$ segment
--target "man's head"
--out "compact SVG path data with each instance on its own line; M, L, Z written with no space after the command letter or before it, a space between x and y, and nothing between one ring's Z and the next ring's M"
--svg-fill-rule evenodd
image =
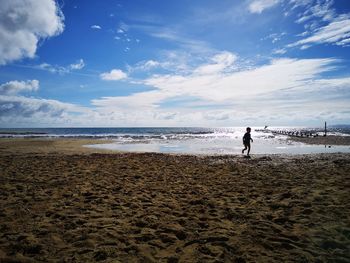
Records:
M249 127L247 127L246 130L247 132L251 132L251 128Z

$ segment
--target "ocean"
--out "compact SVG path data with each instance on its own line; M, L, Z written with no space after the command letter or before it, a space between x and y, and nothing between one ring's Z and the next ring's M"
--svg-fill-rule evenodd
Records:
M112 140L112 143L105 143L93 145L88 145L85 147L90 147L121 151L144 152L178 153L199 154L240 154L242 147L242 137L245 132L245 127L210 128L196 127L159 128L155 127L153 128L22 128L0 129L0 138L78 138L91 139ZM251 154L280 154L284 153L293 154L321 153L338 152L350 152L350 146L338 146L326 147L323 145L309 145L288 140L288 136L261 131L264 127L252 127L252 136L253 140ZM268 127L272 130L281 130L299 132L306 132L316 134L323 135L323 128L289 127ZM350 127L346 126L327 128L327 135L350 136Z

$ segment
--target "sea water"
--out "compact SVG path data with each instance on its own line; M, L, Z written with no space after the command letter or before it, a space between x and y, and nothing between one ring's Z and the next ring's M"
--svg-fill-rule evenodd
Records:
M240 154L243 147L242 142L242 138L245 132L245 127L213 128L202 128L198 127L186 128L176 127L178 128L34 128L0 129L0 137L20 138L24 137L29 138L70 138L99 139L113 141L100 144L85 145L89 147L119 151L142 152L177 153L192 154ZM261 127L252 127L252 131L251 135L254 141L251 145L251 154L298 154L319 153L350 152L350 146L311 145L293 141L288 139L288 136L273 134L269 132L255 131L263 128ZM272 127L271 130L282 129L290 131L304 131L316 133L322 136L322 129L312 128L290 127ZM328 135L350 136L350 129L333 127L328 130Z

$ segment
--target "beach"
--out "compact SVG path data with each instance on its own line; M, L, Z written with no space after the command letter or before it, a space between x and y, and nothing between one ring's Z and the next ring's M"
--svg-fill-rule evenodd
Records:
M350 145L350 136L334 136L330 135L332 136L328 136L308 137L289 137L289 140L297 142L300 142L310 144L324 145L328 146L341 145Z
M82 147L87 144L101 143L101 140L47 139L0 139L0 208L0 262L350 262L350 252L350 153L295 155L254 155L249 159L239 155L189 155L150 153L125 153Z

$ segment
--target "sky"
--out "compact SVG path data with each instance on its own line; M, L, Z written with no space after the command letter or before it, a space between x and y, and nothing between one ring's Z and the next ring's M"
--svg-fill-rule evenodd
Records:
M147 0L0 0L0 127L150 127L197 126L213 127L252 126L322 126L325 120L331 124L350 124L350 0L179 0L175 1Z

